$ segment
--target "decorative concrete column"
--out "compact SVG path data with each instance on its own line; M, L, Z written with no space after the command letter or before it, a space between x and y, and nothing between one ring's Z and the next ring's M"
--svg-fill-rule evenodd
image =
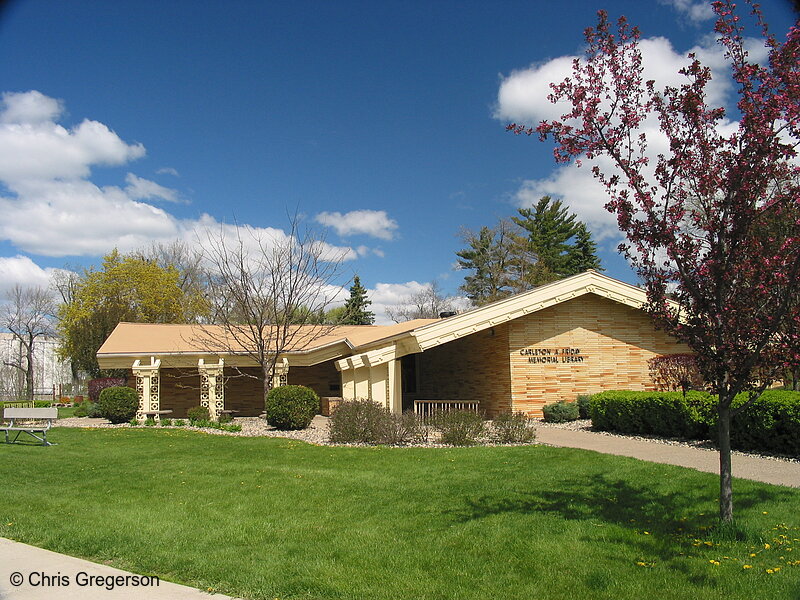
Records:
M133 374L136 379L136 388L139 398L139 409L136 415L136 419L141 422L147 418L147 413L152 413L160 410L160 395L159 372L161 361L151 357L151 365L141 365L140 360L136 360L132 367ZM154 414L155 421L160 419L160 415Z
M198 370L200 377L200 405L208 408L210 420L218 420L221 411L224 410L224 382L223 377L224 359L220 358L218 364L206 364L203 359L199 359L198 364Z
M277 361L274 367L272 377L272 383L271 387L274 388L287 385L289 368L288 359L282 358Z

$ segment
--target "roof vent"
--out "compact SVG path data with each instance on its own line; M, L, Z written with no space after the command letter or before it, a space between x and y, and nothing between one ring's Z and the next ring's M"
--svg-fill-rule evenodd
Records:
M439 318L441 319L445 319L457 315L457 312L453 311L448 311L446 312L440 312L439 314Z

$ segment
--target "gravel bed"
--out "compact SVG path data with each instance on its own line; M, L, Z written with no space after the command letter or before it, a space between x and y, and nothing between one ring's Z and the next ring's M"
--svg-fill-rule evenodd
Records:
M181 427L164 427L163 429L181 429L197 431L209 434L245 437L279 437L293 439L317 445L360 446L368 446L364 444L331 444L328 440L328 430L329 418L317 415L307 429L296 431L279 430L267 424L266 420L258 417L236 417L233 422L242 427L242 432L228 432L215 429L193 427L188 425ZM598 435L638 440L667 445L691 447L700 449L717 450L714 442L699 440L687 440L640 435L627 435L593 430L589 419L560 423L549 423L536 419L536 427L588 432ZM112 424L104 419L74 418L58 419L56 426L94 428L131 428L130 424ZM732 451L736 455L768 459L785 462L800 463L800 458L762 453L753 453ZM432 439L426 442L397 447L450 447ZM526 444L497 444L485 438L482 443L488 446L505 446ZM163 427L153 426L159 429Z

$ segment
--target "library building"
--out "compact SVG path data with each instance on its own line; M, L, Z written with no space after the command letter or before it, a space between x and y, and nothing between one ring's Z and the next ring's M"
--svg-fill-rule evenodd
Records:
M645 291L591 270L487 305L440 319L424 319L386 326L300 326L277 358L271 385L302 385L310 387L322 398L321 413L326 414L340 399L372 399L394 412L413 410L421 412L441 406L476 408L489 417L508 410L539 417L543 405L563 400L574 401L578 395L614 389L635 390L654 389L647 361L656 356L690 352L688 348L654 326L643 309ZM168 413L175 418L184 418L189 408L207 405L213 419L223 411L239 416L257 416L264 410L262 370L246 350L220 326L120 323L97 352L101 369L125 369L140 398L139 418Z

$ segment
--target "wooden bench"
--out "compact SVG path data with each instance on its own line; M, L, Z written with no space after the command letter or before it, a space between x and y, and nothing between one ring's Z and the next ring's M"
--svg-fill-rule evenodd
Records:
M55 445L47 441L47 432L58 417L58 408L4 408L3 417L8 423L0 426L0 430L4 430L6 443L15 443L22 432L40 441L45 446ZM13 440L9 440L9 432L16 432ZM40 438L36 433L42 434Z

